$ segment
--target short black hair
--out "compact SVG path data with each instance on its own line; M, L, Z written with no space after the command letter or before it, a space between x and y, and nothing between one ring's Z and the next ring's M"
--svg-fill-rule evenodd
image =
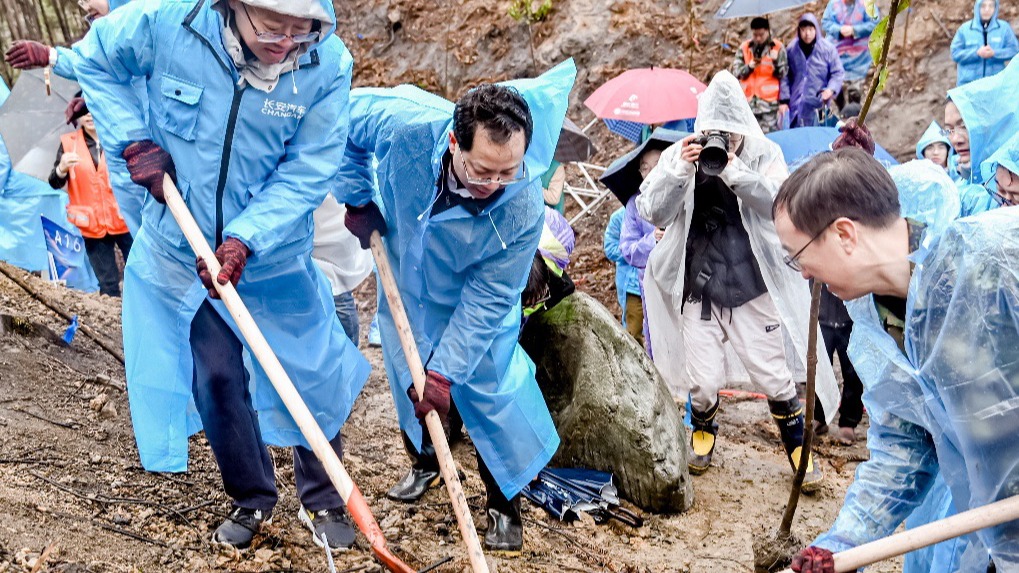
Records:
M756 17L751 20L750 26L751 30L770 30L770 24L768 19L763 17Z
M460 146L466 151L472 150L475 135L479 126L484 127L494 142L501 145L507 142L514 133L523 131L525 138L525 146L529 146L533 132L533 122L528 104L516 89L506 86L491 84L482 84L464 94L456 104L454 111L454 134Z
M889 173L880 163L864 150L854 147L848 147L817 155L793 172L782 185L773 205L773 216L781 209L786 211L793 225L802 232L809 235L817 233L837 218L844 217L874 228L887 228L900 217L900 207L897 188Z

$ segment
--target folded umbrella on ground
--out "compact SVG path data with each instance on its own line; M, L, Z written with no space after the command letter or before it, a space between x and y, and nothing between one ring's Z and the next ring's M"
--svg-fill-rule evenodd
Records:
M560 520L571 521L578 519L578 512L588 513L598 523L603 523L612 518L633 527L643 526L643 519L634 512L621 507L617 489L613 483L612 473L580 468L546 468L539 473L538 477L522 490L522 494Z

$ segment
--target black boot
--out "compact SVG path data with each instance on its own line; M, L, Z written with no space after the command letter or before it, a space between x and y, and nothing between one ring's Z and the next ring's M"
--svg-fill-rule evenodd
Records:
M413 463L409 472L395 485L388 491L387 497L393 500L409 503L417 502L430 488L438 486L442 481L434 448L426 434L423 438L422 451L417 452L406 433L401 432L406 450Z
M795 472L800 459L804 429L804 418L803 409L798 397L783 401L768 401L770 411L779 428L783 444L793 471ZM812 453L807 460L807 469L802 486L802 491L809 493L819 490L823 481L823 475L819 467L814 462Z
M478 456L479 474L485 486L487 495L486 509L488 524L484 540L485 548L493 553L510 557L520 555L522 548L522 540L523 532L521 515L520 498L519 494L512 499L507 499L479 455Z
M694 475L700 475L706 472L711 464L717 433L718 425L714 422L719 406L717 396L715 403L707 412L699 412L694 408L690 409L693 428L691 435L691 449L689 453L688 465L690 472Z

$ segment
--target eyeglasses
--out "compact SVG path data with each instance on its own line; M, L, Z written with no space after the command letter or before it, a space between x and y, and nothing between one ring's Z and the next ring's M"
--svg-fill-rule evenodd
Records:
M968 129L965 124L961 124L955 127L949 126L942 128L940 132L942 136L946 137L950 137L957 132L964 134L968 133Z
M783 262L792 269L797 272L802 272L802 267L799 262L799 258L806 249L828 229L838 218L831 221L827 224L819 231L799 250L792 256L787 255L783 257Z
M242 1L241 6L251 26L255 33L258 43L274 44L279 43L289 38L295 44L313 43L319 39L320 33L316 31L303 34L298 34L290 35L281 33L264 31L259 31L252 20L245 4Z
M466 182L472 185L487 186L496 183L503 187L523 181L527 179L527 170L525 162L521 164L522 172L521 176L510 179L494 178L476 178L471 175L469 171L461 149L457 144L457 149L466 177Z
M1015 205L1016 203L1006 197L992 187L992 182L996 182L996 175L992 175L983 184L984 188L1000 206L1007 207ZM1010 184L1014 175L1009 172L1010 180Z

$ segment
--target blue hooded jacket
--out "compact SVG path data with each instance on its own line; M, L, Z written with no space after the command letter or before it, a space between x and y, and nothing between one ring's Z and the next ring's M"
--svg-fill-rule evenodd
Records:
M948 149L948 155L952 156L953 150L950 140L946 136L942 134L942 128L935 119L931 123L918 141L916 147L916 159L924 159L923 151L932 144L937 143L942 143L946 145Z
M957 85L961 86L970 82L996 74L1004 69L1009 60L1019 52L1019 41L1009 23L1003 20L998 19L999 1L995 0L994 14L985 27L980 16L980 6L983 0L974 0L974 18L962 24L956 33L951 44L951 57L957 64ZM983 58L976 53L984 45L992 47L994 54L991 58Z
M808 22L814 26L817 32L813 50L808 59L800 45L799 34L789 45L787 51L789 62L789 72L783 81L788 83L787 91L790 95L790 127L812 126L817 125L817 111L823 104L819 94L827 88L833 92L833 98L839 94L842 89L845 74L842 63L834 44L822 36L816 17L809 12L799 17L799 23Z
M628 294L640 295L640 285L637 269L627 263L620 248L621 230L626 211L625 207L621 207L612 213L605 231L603 241L603 247L606 257L615 264L616 271L615 278L616 292L619 305L622 312L621 321L622 325L626 327L626 299Z
M330 285L312 260L313 211L323 202L342 156L347 130L352 57L336 35L332 3L325 0L293 0L270 9L321 21L322 38L301 51L295 66L291 64L266 91L246 82L224 46L224 17L213 1L136 0L97 21L89 34L75 46L77 74L108 155L117 157L133 141L152 140L172 155L179 190L208 242L215 249L227 237L237 238L252 251L237 290L327 437L335 437L366 380L370 367L351 343L336 320ZM123 326L130 405L142 464L151 471L185 471L189 434L201 429L191 396L193 368L189 339L192 316L208 297L195 272L195 256L167 207L147 197L142 225L125 272ZM259 365L255 364L252 400L265 441L284 446L308 444ZM131 83L136 77L144 78L148 110ZM220 301L210 303L236 333L233 320Z
M459 205L434 215L432 211L453 126L453 103L412 86L354 90L351 99L351 129L336 191L337 200L359 206L371 201L374 172L389 229L384 240L420 354L428 369L443 375L452 383L451 394L474 444L505 495L512 498L548 463L560 442L534 375L534 365L517 343L521 315L520 298L542 231L544 215L540 178L552 161L576 72L572 59L533 79L509 81L529 104L535 130L524 157L527 179L507 186L499 197L475 214ZM380 296L378 316L386 367L401 426L416 447L420 447L422 431L406 392L412 383L390 308L384 297ZM373 170L372 155L379 161Z

